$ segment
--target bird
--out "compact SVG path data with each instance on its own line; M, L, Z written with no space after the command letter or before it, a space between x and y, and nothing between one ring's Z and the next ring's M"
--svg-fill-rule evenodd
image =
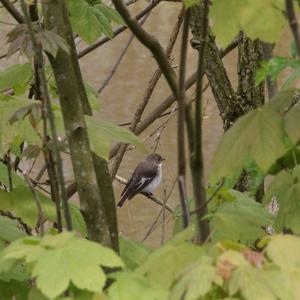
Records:
M137 194L141 192L152 195L153 191L157 188L161 181L162 177L162 163L165 159L160 155L156 153L154 153L147 156L143 161L138 164L129 180L126 185L121 194L121 198L116 206L122 207L126 200L130 200L132 198Z

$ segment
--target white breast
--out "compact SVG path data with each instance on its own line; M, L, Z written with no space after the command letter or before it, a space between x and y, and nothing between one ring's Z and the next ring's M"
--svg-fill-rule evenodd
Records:
M159 164L158 167L158 172L157 176L142 190L145 192L151 193L157 188L161 181L162 177L162 164Z

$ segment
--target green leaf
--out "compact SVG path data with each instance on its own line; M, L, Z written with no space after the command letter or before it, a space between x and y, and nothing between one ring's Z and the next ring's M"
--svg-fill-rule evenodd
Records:
M184 5L186 9L199 4L200 2L200 0L184 0Z
M269 187L267 191L263 200L264 203L269 203L274 197L279 205L279 210L275 220L275 227L276 231L280 231L284 229L289 229L296 233L300 233L300 222L299 218L300 210L300 206L299 202L300 196L300 190L299 175L298 168L293 170L293 174L291 174L286 171L282 171L274 178Z
M101 10L106 17L106 18L112 22L117 24L121 24L125 25L125 23L122 18L117 11L108 6L103 3L99 3L94 6L100 9L98 10Z
M279 267L277 279L273 276L272 281L276 280L277 286L276 290L279 295L280 291L282 296L281 295L280 299L298 299L300 295L300 288L299 284L300 276L300 241L299 237L288 235L276 235L271 237L271 239L266 249L267 254L272 261Z
M26 233L19 229L16 223L12 220L7 217L3 216L0 216L0 238L6 241L10 242L23 237L26 236Z
M100 111L100 100L96 97L98 97L98 94L96 90L90 85L86 83L85 86L85 88L89 103L91 106L93 110Z
M178 281L172 289L171 292L170 299L175 300L179 300L183 299L188 300L195 300L199 299L207 294L211 289L214 281L217 276L216 267L212 265L212 259L208 257L203 257L198 261L190 265L180 276Z
M126 143L130 143L134 145L140 149L140 150L145 151L145 147L142 141L135 135L130 131L126 129L116 125L112 122L101 120L98 116L98 118L86 116L86 122L92 150L96 152L100 156L108 161L109 155L109 149L112 142L118 141Z
M0 189L0 209L5 210L12 211L15 215L23 220L27 224L31 227L36 226L38 219L38 211L36 203L32 194L30 190L23 186L18 186L10 192L6 192ZM56 220L56 213L54 203L48 198L41 193L37 191L42 208L43 212L45 218L49 220Z
M144 245L135 241L127 239L127 238L121 236L119 240L120 244L120 249L121 257L127 267L133 270L134 269L143 263L150 252L150 249L149 249Z
M7 188L9 185L8 170L6 165L1 162L0 163L0 182L6 186ZM12 170L11 174L13 187L22 186L26 186L26 183L23 178L18 175Z
M255 80L257 85L261 83L262 81L266 79L267 76L271 76L271 78L273 81L277 79L278 76L285 68L290 67L296 69L300 68L300 62L294 59L290 59L286 57L273 57L273 58L267 61L263 61L259 64L261 65L259 69L258 69L256 73Z
M186 242L182 242L174 245L167 245L155 251L151 252L144 263L140 267L136 269L136 273L144 275L148 278L150 282L155 284L159 284L167 288L169 288L174 280L184 268L194 261L198 259L203 255L204 249L197 246L193 244Z
M69 208L72 219L73 230L77 231L84 237L88 236L87 235L87 231L86 224L85 222L78 206L72 203L69 203Z
M24 140L31 144L36 144L40 145L41 141L38 135L30 123L28 118L19 121L9 125L9 120L16 111L22 108L31 104L36 104L35 101L14 97L3 95L5 94L0 94L0 154L1 156L9 149L10 145L14 143L17 138Z
M5 70L0 72L0 91L4 91L8 89L13 89L16 95L20 95L24 93L24 92L27 88L32 78L32 70L30 62L25 64L20 64L14 65L10 67Z
M281 114L285 114L286 112L290 107L294 99L294 98L296 91L295 89L286 89L288 90L283 90L279 92L263 106L269 108Z
M101 292L106 280L105 274L99 265L107 267L119 267L123 266L121 259L110 249L104 247L97 243L83 239L79 239L74 236L67 239L66 243L58 243L57 247L40 253L33 268L33 276L37 276L37 286L42 292L46 296L51 299L55 298L65 291L71 282L78 288L87 290L93 292ZM63 233L52 238L52 245L56 238L61 238L58 236L70 236L70 233Z
M300 118L300 105L298 105L294 107L284 116L284 127L287 134L294 144L296 144L299 142L300 138L300 133L298 129L298 128L300 124L299 122Z
M296 268L300 268L300 241L299 237L297 237L290 235L274 235L271 239L267 246L266 250L268 255L273 262L281 268L283 269Z
M283 14L284 6L284 1L280 0L267 0L263 1L257 0L246 0L242 1L238 0L229 0L225 1L217 0L212 3L210 11L210 16L212 19L212 29L221 47L223 47L230 43L233 38L239 34L240 30L243 30L247 36L254 40L258 38L264 41L272 43L278 41L282 30L287 23Z
M28 283L24 282L14 281L16 280L11 280L9 283L1 281L0 282L1 300L13 300L11 299L20 300L27 300L27 295L29 291L29 287Z
M28 263L35 261L40 252L42 252L46 250L40 246L39 243L39 239L35 237L26 237L22 239L14 241L5 249L0 257L1 266L4 263L16 261L23 259Z
M256 202L252 199L236 191L236 199L230 202L226 202L220 206L214 214L210 223L212 232L213 233L212 238L213 241L230 240L248 244L252 244L259 238L266 234L262 228L272 224L274 222L273 218L267 210L261 204Z
M84 41L88 43L92 43L104 33L104 34L111 38L113 34L112 30L111 21L122 25L123 21L116 11L108 7L102 3L98 3L94 5L90 5L85 1L79 0L68 1L68 5L71 15L70 17L72 25L74 31L78 33Z
M300 234L300 222L299 218L300 208L300 183L291 186L284 195L284 199L278 199L279 205L279 212L275 224L276 228L284 229L291 229L295 233Z
M98 38L102 35L102 31L99 25L99 22L94 12L86 2L81 0L74 0L72 1L68 1L68 5L70 12L70 18L72 26L74 32L77 32L84 41L89 44L94 42Z
M116 280L108 290L109 299L114 300L131 300L135 299L152 300L165 300L169 299L168 296L169 293L167 289L159 285L149 283L145 278L136 274L128 272L118 273L113 275L113 278Z
M255 161L258 166L265 172L271 167L273 163L285 153L288 149L285 143L285 137L283 129L283 121L280 114L267 107L257 109L238 119L234 125L225 133L218 147L213 159L213 178L217 180L227 176L232 176L241 171L249 158Z
M229 294L232 296L238 292L242 295L244 300L255 300L259 299L272 300L277 300L276 294L273 293L272 289L269 285L269 281L268 276L269 274L255 268L249 265L243 265L234 270L231 276L229 284Z

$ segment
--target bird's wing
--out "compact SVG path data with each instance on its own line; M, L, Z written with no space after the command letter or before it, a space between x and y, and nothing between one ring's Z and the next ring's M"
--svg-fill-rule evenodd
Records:
M122 198L126 194L131 194L131 198L141 191L143 190L143 188L151 182L155 176L157 172L157 168L149 167L149 164L145 163L145 161L142 161L136 168L130 179L127 183L121 194ZM141 172L143 175L142 179L140 176Z

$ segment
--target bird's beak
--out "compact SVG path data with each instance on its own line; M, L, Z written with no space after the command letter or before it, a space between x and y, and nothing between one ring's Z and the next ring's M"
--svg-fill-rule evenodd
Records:
M164 158L162 158L161 161L166 161L166 159Z

